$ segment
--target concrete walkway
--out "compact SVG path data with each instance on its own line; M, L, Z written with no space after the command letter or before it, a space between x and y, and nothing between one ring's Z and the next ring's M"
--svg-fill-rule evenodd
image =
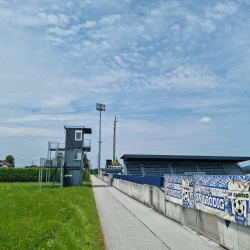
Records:
M104 236L107 250L137 250L144 249L161 250L165 249L178 250L184 249L201 250L209 250L222 249L187 230L180 224L172 220L167 218L119 191L92 175L91 178L96 204L100 219Z

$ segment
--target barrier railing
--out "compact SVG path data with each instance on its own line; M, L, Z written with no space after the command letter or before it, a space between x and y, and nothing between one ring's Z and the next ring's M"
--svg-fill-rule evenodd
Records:
M125 175L118 175L114 174L113 177L114 178L120 179L144 185L145 184L153 186L155 186L161 189L163 186L164 188L164 177L159 176L147 175L143 176Z

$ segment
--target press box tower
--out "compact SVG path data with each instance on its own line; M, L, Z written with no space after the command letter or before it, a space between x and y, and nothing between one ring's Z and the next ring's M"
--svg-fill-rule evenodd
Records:
M79 186L82 184L83 174L83 153L86 152L90 152L91 148L91 145L90 140L84 140L84 134L92 134L92 129L90 128L86 128L82 126L73 127L71 126L64 126L66 134L65 139L65 155L64 170L63 185L64 187L73 186Z

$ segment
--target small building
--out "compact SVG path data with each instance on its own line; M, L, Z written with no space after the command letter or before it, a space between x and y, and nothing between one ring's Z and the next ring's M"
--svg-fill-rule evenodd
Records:
M65 126L66 135L65 140L65 151L64 174L63 185L64 187L73 186L79 186L82 184L83 174L83 155L84 151L90 152L90 144L85 144L84 141L84 136L85 134L89 134L93 133L91 128L86 128L82 126L74 127Z
M250 157L237 157L215 156L198 156L176 155L152 155L130 154L124 154L121 158L124 164L124 174L140 176L151 175L164 176L165 174L182 175L188 172L190 173L201 172L207 175L245 175L244 171L240 167L237 163L250 160Z
M5 168L9 167L13 167L13 165L3 160L0 160L0 167L7 167Z
M60 187L78 186L82 185L83 175L83 156L85 152L91 152L91 140L84 139L85 134L92 134L92 128L86 128L83 126L64 126L65 132L65 143L61 143L53 141L48 141L48 147L47 158L40 158L39 176L38 187L41 188L42 184L42 169L45 168L46 170L46 185L49 184L50 169L55 169L53 177L53 182L52 187L54 187L54 182L56 181L57 171L61 169L60 178ZM52 158L52 151L54 155Z
M39 166L35 165L31 165L30 168L39 168Z

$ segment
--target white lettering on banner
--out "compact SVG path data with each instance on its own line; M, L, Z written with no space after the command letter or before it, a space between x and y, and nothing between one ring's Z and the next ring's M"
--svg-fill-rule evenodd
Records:
M250 200L250 192L244 192L234 191L230 190L232 191L228 191L228 198L231 199L249 200L248 201Z
M225 203L223 198L215 196L210 195L212 194L207 195L203 195L199 193L196 193L196 202L199 203L204 204L204 205L212 208L222 210L220 211L225 211Z
M181 199L181 191L179 190L174 189L170 189L169 188L168 193L169 196Z

